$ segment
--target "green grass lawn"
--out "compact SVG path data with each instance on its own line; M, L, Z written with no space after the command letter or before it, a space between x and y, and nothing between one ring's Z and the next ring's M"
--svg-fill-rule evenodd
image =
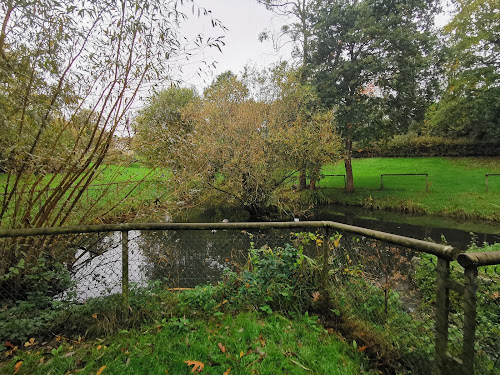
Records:
M302 314L290 319L274 314L267 316L253 312L242 312L234 316L229 314L196 320L182 319L164 319L161 323L137 330L123 331L116 335L100 340L78 343L63 340L57 343L37 345L16 352L9 362L0 363L0 372L7 374L107 374L191 374L197 361L203 365L203 374L315 374L344 375L365 373L366 364L362 354L333 334L326 331L311 317ZM19 369L15 373L16 363Z
M500 176L490 176L489 181L489 193L486 192L485 173L500 173L500 158L369 158L367 159L353 159L353 173L356 192L350 195L342 193L343 181L342 177L326 177L320 182L320 186L329 200L333 202L364 206L372 208L389 209L447 216L495 220L500 220ZM384 190L380 190L381 179L380 174L429 173L429 191L426 192L425 176L384 176ZM345 174L343 162L338 164L325 166L322 171L323 174Z

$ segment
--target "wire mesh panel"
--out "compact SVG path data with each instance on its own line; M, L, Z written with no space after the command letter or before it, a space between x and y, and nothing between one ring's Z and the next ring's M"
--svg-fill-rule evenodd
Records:
M340 329L354 332L354 337L364 349L375 351L379 361L385 365L403 373L410 372L414 374L429 374L436 371L434 363L434 313L433 299L435 280L436 257L426 254L419 254L410 249L400 247L363 237L358 237L344 233L335 235L330 238L330 281L332 285L334 305L343 325Z
M500 375L500 264L487 266L479 267L477 271L477 305L475 309L476 330L474 343L475 355L475 373L480 374L489 374ZM466 305L467 299L464 303Z

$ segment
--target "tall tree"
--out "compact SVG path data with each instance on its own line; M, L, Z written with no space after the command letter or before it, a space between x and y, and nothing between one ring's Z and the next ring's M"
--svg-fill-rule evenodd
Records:
M337 123L345 144L345 164L348 192L354 192L354 184L351 162L352 140L362 140L405 131L412 122L422 119L429 101L432 99L435 86L432 79L432 55L436 39L432 31L433 18L437 10L435 2L431 0L400 1L396 0L316 0L311 15L311 22L314 26L314 44L311 50L311 68L315 85L324 105L335 110Z
M263 32L258 36L261 41L272 38L274 46L277 50L290 41L294 43L293 56L300 58L301 64L301 75L302 83L306 84L306 71L305 67L308 65L308 61L310 50L310 42L312 26L310 22L310 16L311 0L256 0L260 3L265 5L267 9L284 18L290 22L282 27L278 34L272 34L268 31ZM299 186L302 190L306 188L306 171L307 157L305 154L298 164L300 173L299 180ZM282 38L289 39L285 43L281 42Z
M456 13L451 21L444 29L449 44L446 68L446 74L447 84L439 101L431 107L427 117L427 125L430 131L434 133L456 137L471 137L479 140L486 139L500 139L500 14L498 10L498 1L492 0L455 0Z

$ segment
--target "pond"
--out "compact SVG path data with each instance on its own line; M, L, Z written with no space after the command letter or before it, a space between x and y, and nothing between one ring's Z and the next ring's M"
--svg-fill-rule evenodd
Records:
M257 248L264 245L281 246L291 241L291 230L270 230L251 233L244 231L190 231L150 232L130 231L129 236L129 269L130 281L133 285L144 286L150 281L166 279L169 287L192 287L204 283L219 281L225 268L234 268L244 262L251 244ZM463 249L472 241L489 243L500 242L500 228L489 223L461 222L445 219L403 215L386 212L369 211L357 208L341 206L329 206L318 209L302 220L322 220L335 221L420 239L431 239L436 242L440 242L444 239L453 246ZM96 245L102 250L89 252L89 246L82 246L81 257L75 268L75 280L79 300L121 292L121 233L111 233L95 238L87 238L85 242ZM244 211L229 210L219 208L195 208L174 219L178 222L198 222L245 221L247 217ZM166 221L172 218L165 216Z

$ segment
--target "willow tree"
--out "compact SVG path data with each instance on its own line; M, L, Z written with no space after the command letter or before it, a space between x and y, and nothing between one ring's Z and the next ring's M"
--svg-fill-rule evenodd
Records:
M345 154L344 158L348 192L354 191L351 157L353 140L365 140L388 136L406 131L411 123L422 120L426 109L433 97L436 87L433 70L434 56L436 39L433 28L433 19L437 11L436 2L429 0L402 1L394 0L316 0L311 12L311 22L314 26L314 44L311 50L311 65L313 80L323 104L335 110L336 121L345 144Z
M159 97L152 100L140 113L149 115L137 119L142 122L141 129L156 128L153 122L146 119L160 119L162 132L157 138L160 142L157 146L158 153L155 157L162 165L171 168L173 175L172 182L176 182L183 194L194 193L188 198L201 202L215 196L245 209L254 218L263 218L282 206L280 199L281 191L297 172L297 166L303 159L303 155L307 155L309 168L316 170L324 163L334 161L339 147L331 113L317 113L311 109L310 102L317 102L312 88L301 84L299 74L282 66L262 71L247 70L242 80L229 71L219 75L204 92L202 97L183 107L181 123L189 126L177 126L166 113L170 111L157 105ZM178 93L184 89L176 89Z
M168 79L174 62L189 56L192 50L206 44L219 45L220 39L205 39L200 35L192 46L183 44L178 25L186 17L177 7L177 1L166 2L158 0L136 1L125 0L115 1L87 1L53 0L30 2L9 0L2 3L2 28L0 34L0 75L2 83L0 90L0 165L5 174L1 176L0 225L12 227L53 226L90 221L97 213L94 204L83 208L79 203L88 186L97 176L112 142L116 129L126 128L128 114L141 91L151 83L158 84Z

